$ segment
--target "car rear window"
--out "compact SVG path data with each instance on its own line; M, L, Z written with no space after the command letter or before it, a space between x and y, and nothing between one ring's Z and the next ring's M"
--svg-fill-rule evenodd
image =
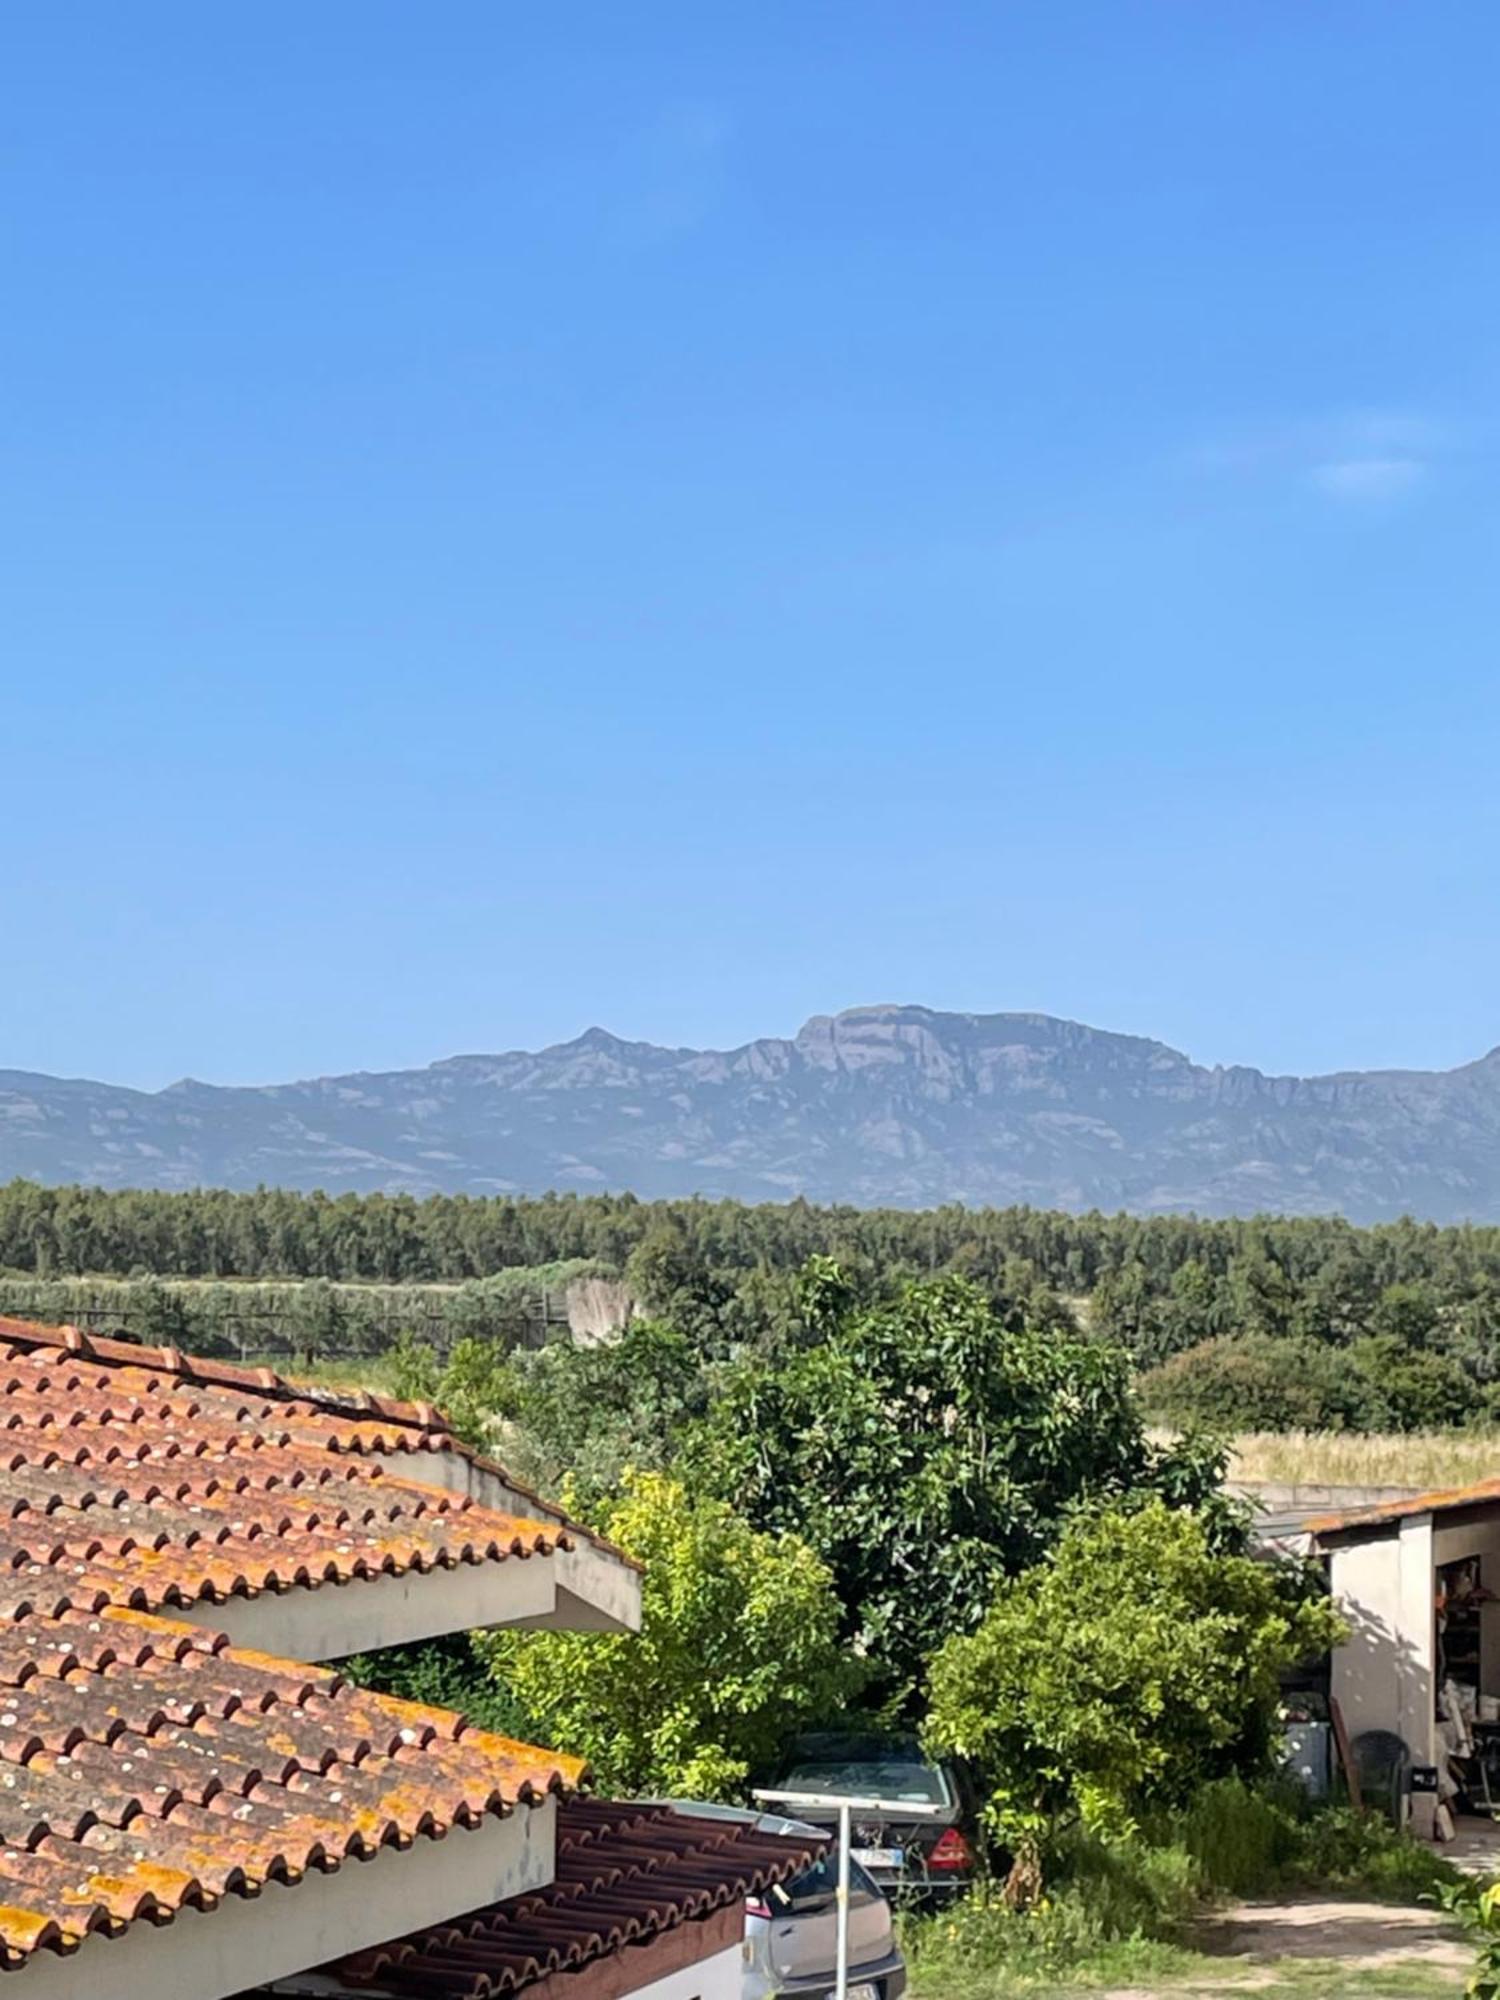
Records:
M838 1864L836 1852L831 1850L810 1867L784 1884L772 1885L772 1900L791 1909L807 1909L817 1907L833 1899L837 1892ZM875 1882L851 1856L849 1873L851 1892L857 1897L878 1898L881 1893Z
M792 1765L778 1780L779 1787L786 1791L878 1799L895 1803L948 1806L954 1802L942 1768L921 1761L897 1756L891 1758L824 1762L806 1761Z

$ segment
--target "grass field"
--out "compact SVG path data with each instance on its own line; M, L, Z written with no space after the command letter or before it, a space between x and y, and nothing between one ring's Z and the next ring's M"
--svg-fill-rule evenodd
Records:
M1391 1435L1339 1433L1247 1433L1233 1440L1230 1478L1240 1480L1363 1486L1404 1486L1419 1490L1465 1484L1478 1479L1500 1475L1500 1432L1448 1432Z
M910 1988L911 2000L1155 2000L1155 1996L1178 1996L1178 2000L1234 2000L1234 1996L1255 1996L1255 2000L1456 2000L1465 1990L1465 1972L1457 1967L1438 1967L1420 1959L1395 1959L1375 1967L1319 1959L1289 1959L1251 1964L1228 1964L1211 1956L1159 1945L1121 1946L1102 1956L1070 1983L1012 1981L1000 1976L973 1975L962 1984L940 1986L920 1980Z
M366 1390L378 1394L392 1394L392 1362L389 1357L375 1356L355 1360L318 1362L309 1370L283 1356L251 1355L243 1365L251 1367L268 1366L286 1380L316 1388L353 1391Z
M1194 2000L1253 1994L1275 2000L1438 2000L1463 1993L1473 1950L1451 1920L1434 1908L1295 1897L1282 1902L1246 1903L1208 1914L1190 1929L1191 1942L1169 1943L1137 1939L1100 1947L1057 1974L915 1960L912 2000L1130 2000L1151 2000L1156 1994Z
M961 1986L912 1985L911 2000L1156 2000L1156 1996L1178 1996L1178 2000L1232 2000L1241 1995L1259 2000L1456 2000L1466 1988L1462 1969L1433 1966L1419 1959L1394 1960L1373 1968L1324 1960L1285 1960L1249 1965L1227 1965L1208 1956L1158 1946L1135 1948L1121 1945L1082 1974L1083 1983L1017 1982L977 1975Z

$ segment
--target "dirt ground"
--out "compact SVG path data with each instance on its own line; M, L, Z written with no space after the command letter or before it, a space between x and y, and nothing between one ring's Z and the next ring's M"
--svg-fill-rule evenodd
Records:
M1398 1961L1414 1961L1439 1966L1463 1967L1473 1955L1443 1911L1339 1900L1295 1900L1284 1902L1248 1902L1231 1907L1202 1928L1197 1943L1206 1952L1243 1959L1253 1964L1287 1958L1339 1961L1351 1969L1372 1969Z
M1246 1902L1227 1908L1202 1924L1192 1942L1208 1962L1166 1986L1110 1988L1099 2000L1159 2000L1162 1993L1208 1997L1253 1994L1311 2000L1355 2000L1355 1995L1387 1996L1387 2000L1436 2000L1436 1996L1462 1994L1473 1950L1441 1911L1358 1901L1313 1898Z

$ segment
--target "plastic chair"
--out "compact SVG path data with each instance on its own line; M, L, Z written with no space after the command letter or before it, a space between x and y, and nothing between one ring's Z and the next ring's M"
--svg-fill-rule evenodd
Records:
M1403 1821L1411 1758L1404 1740L1391 1731L1370 1729L1356 1736L1350 1746L1351 1756L1358 1774L1361 1794L1365 1804L1382 1812L1393 1826L1399 1827Z

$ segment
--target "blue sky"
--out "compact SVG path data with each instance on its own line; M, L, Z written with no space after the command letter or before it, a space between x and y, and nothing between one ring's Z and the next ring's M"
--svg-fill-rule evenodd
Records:
M34 0L6 11L0 146L0 633L5 803L0 1064L136 1082L260 1080L564 1039L591 1022L660 1041L725 1045L867 1000L1049 1010L1270 1069L1462 1062L1500 1041L1496 420L1500 415L1500 16L1487 4L1188 0L522 7L339 0L240 8Z

